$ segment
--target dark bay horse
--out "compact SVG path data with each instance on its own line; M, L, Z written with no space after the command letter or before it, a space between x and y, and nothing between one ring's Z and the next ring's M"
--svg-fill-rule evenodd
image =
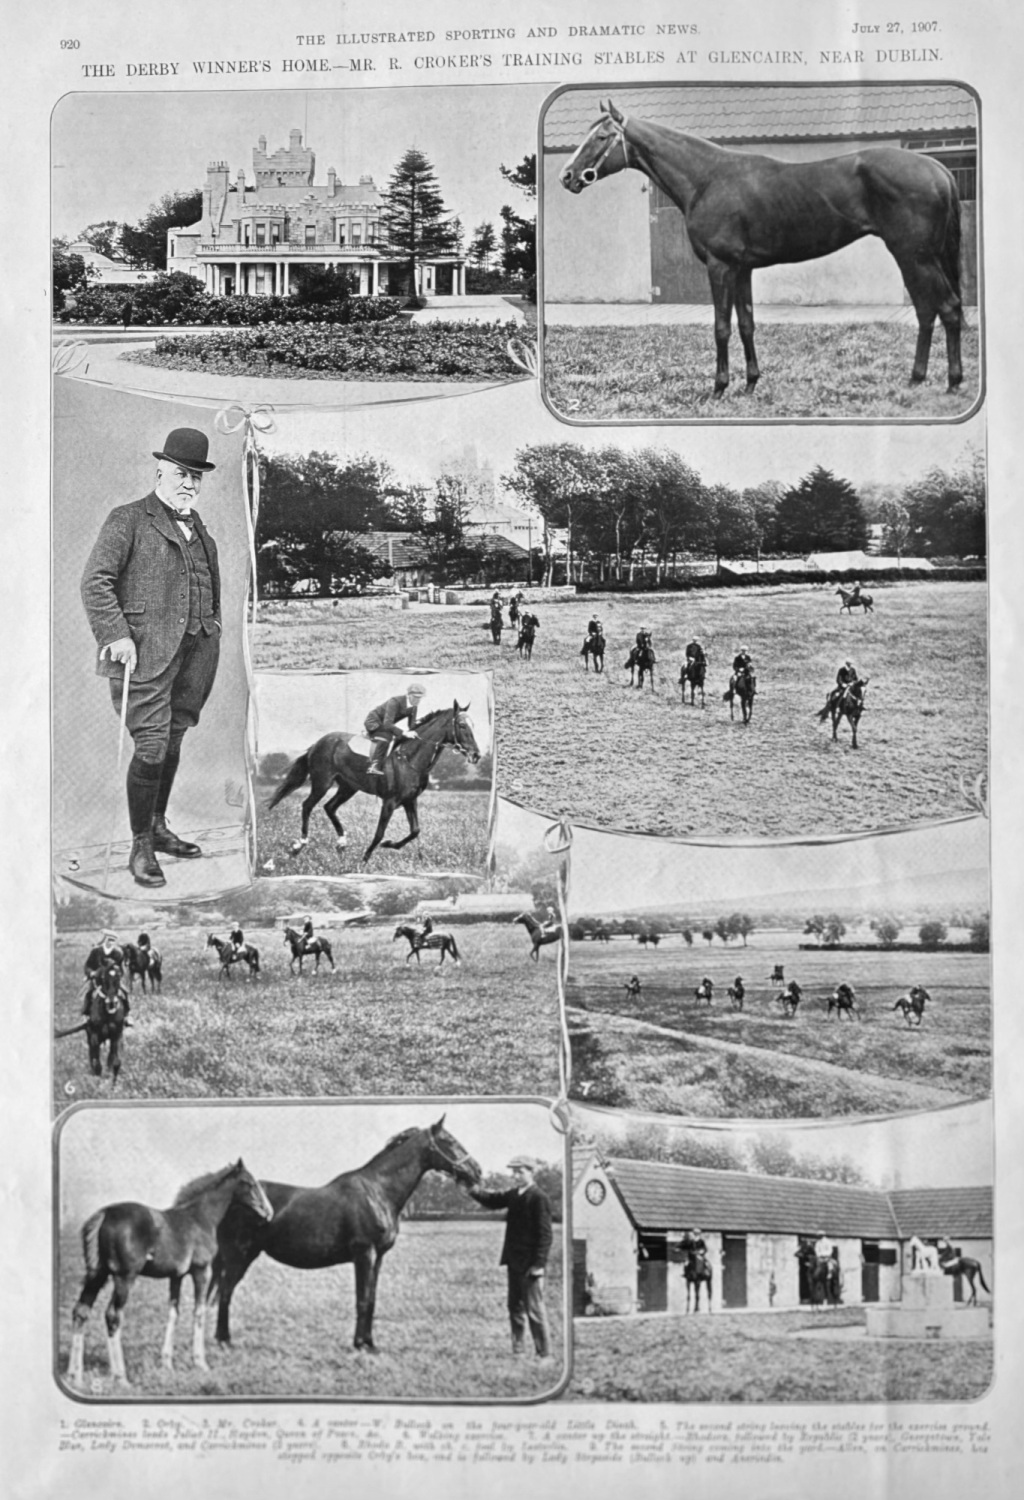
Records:
M446 1129L443 1116L435 1125L403 1130L359 1170L343 1172L322 1187L309 1188L265 1181L262 1185L273 1208L273 1218L265 1223L240 1206L231 1209L221 1223L210 1299L218 1299L216 1338L220 1344L230 1344L230 1308L233 1292L254 1260L263 1252L285 1266L311 1271L352 1262L355 1266L356 1314L354 1349L374 1352L373 1323L377 1282L383 1257L397 1240L403 1209L427 1171L438 1171L469 1187L481 1182L481 1167Z
M834 592L841 598L840 613L847 612L852 613L853 609L860 607L866 613L873 613L873 597L868 594L851 592L840 587Z
M402 924L397 927L393 936L393 942L400 937L406 938L410 946L406 962L415 956L419 964L421 950L439 950L439 965L443 963L448 953L456 964L461 961L454 934L436 931L426 934L419 928L409 924Z
M844 981L839 984L831 995L827 999L827 1017L830 1017L835 1009L837 1019L841 1020L846 1014L851 1020L855 1017L862 1019L857 1002L855 990L851 985Z
M707 665L706 660L687 659L681 668L679 681L681 689L683 703L686 704L686 686L690 686L690 700L691 706L695 706L695 693L698 689L701 693L702 707L705 707L705 685Z
M786 162L758 154L730 150L668 127L625 117L610 101L561 173L561 184L575 195L598 180L631 167L643 173L680 208L694 253L707 268L713 300L717 359L714 393L720 397L729 383L729 346L734 306L746 361L746 392L752 392L760 375L754 344L752 270L820 258L871 234L880 238L896 261L917 316L918 336L910 383L925 381L935 319L940 318L946 333L949 392L958 389L961 379L960 205L954 179L944 166L923 153L890 147L869 147L847 155L812 161Z
M926 1004L931 997L925 988L921 986L913 986L907 995L898 997L892 1010L900 1010L908 1024L921 1026Z
M129 990L136 976L140 978L142 990L145 991L148 978L151 990L155 992L160 990L162 982L162 957L160 951L153 947L146 933L140 933L137 943L124 943L122 947L127 966Z
M803 997L802 988L792 979L784 989L778 992L775 998L780 1005L784 1016L788 1018L794 1018Z
M656 656L653 648L648 641L643 644L633 647L623 667L630 669L630 686L635 685L642 689L644 683L645 675L649 675L651 690L655 692L655 676Z
M584 660L586 670L589 670L591 660L593 661L595 673L602 673L604 669L604 659L606 648L606 639L603 633L590 634L584 639L580 653Z
M864 708L865 690L870 679L863 678L831 691L824 707L817 713L818 721L823 722L831 716L833 741L837 741L839 724L843 718L847 719L852 733L851 748L858 748L857 731L860 718Z
M122 1315L132 1287L138 1276L170 1280L169 1319L162 1349L162 1367L172 1370L174 1338L183 1279L190 1274L194 1289L193 1361L196 1367L205 1371L205 1318L207 1297L217 1245L217 1228L233 1203L256 1222L266 1223L274 1212L265 1192L241 1161L193 1180L179 1191L171 1208L160 1212L135 1201L110 1204L91 1216L81 1230L86 1273L72 1316L72 1336L68 1375L69 1384L83 1384L85 1326L96 1299L109 1278L113 1280L113 1295L105 1313L110 1373L121 1385L128 1385L121 1340Z
M72 1027L56 1031L54 1036L59 1039L82 1031L86 1032L90 1069L96 1078L102 1075L102 1047L107 1046L107 1067L112 1077L112 1083L116 1084L122 1066L120 1049L127 1016L127 996L124 986L122 965L109 957L103 963L93 979L87 996L88 1012L84 1020Z
M694 996L698 1004L705 1003L710 1007L713 1005L714 985L710 979L705 977L698 986L694 989Z
M818 1257L813 1245L805 1242L796 1253L796 1257L806 1271L812 1305L818 1308L826 1303L837 1307L842 1301L842 1274L838 1261L833 1257Z
M526 613L521 616L517 641L517 651L521 658L531 660L537 632L539 627L536 617L530 613Z
M231 965L240 962L246 964L249 978L258 978L260 971L259 950L253 945L246 943L237 951L232 943L213 934L208 934L205 947L212 947L216 950L220 965L218 979L231 979Z
M975 1258L958 1255L948 1242L937 1251L940 1269L947 1275L959 1275L967 1279L970 1290L967 1306L977 1306L977 1290L976 1281L980 1281L981 1287L987 1294L991 1295L991 1290L985 1280L980 1262Z
M753 670L744 666L731 677L729 686L723 695L723 701L728 701L730 706L730 718L734 720L734 702L739 699L743 724L750 724L757 683Z
M303 957L315 957L315 973L319 971L321 958L325 957L330 963L332 971L335 967L333 958L332 945L327 938L316 938L307 941L302 934L290 926L285 929L283 942L291 947L290 971L294 974L296 961L298 962L298 974L302 974Z
M543 946L560 941L562 934L560 926L551 929L540 923L531 913L524 913L514 919L514 924L522 925L526 928L531 940L532 946L530 955L534 961L539 961L539 949Z
M418 798L426 789L432 768L446 746L477 763L481 757L467 709L455 702L450 709L436 710L417 722L415 736L401 741L384 762L383 775L368 775L369 757L350 748L351 733L337 731L323 736L293 763L268 803L268 810L309 781L312 788L302 804L301 836L292 846L291 854L298 854L308 843L310 814L334 785L337 789L323 807L335 832L339 849L348 843L336 810L359 792L381 799L381 808L374 836L362 857L365 864L378 846L399 849L419 837ZM404 808L410 829L405 839L385 840L383 836L397 808Z
M737 976L733 984L728 987L727 992L729 998L735 1010L743 1011L746 993L744 983L742 977Z
M706 1311L711 1312L712 1278L711 1264L705 1251L690 1249L683 1267L683 1274L686 1285L686 1311L697 1313L700 1308L700 1295L702 1284L706 1289Z

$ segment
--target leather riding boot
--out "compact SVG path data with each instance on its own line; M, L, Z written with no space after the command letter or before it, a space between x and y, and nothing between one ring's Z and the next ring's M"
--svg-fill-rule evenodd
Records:
M133 840L128 866L137 884L148 887L163 887L166 883L166 879L156 857L154 850L152 833L137 834Z
M181 859L201 858L202 850L197 844L183 840L169 829L164 816L157 816L154 820L152 830L152 839L153 847L157 852Z

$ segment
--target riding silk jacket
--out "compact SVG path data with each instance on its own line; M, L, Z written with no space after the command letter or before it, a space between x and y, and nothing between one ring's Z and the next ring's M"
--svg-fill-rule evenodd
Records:
M138 660L133 679L142 682L158 676L172 660L191 621L207 635L221 632L221 584L216 544L194 511L191 518L199 546L197 554L154 491L141 500L116 508L107 516L84 569L81 587L83 604L99 650L115 641L130 637L136 644ZM98 675L120 677L123 665L98 656Z
M552 1246L553 1234L549 1199L534 1183L521 1191L517 1188L501 1191L473 1190L472 1195L483 1207L491 1209L507 1209L504 1244L499 1264L520 1272L544 1268Z
M407 720L410 731L415 727L417 720L417 704L405 695L397 695L390 698L383 704L372 710L365 720L364 727L367 735L372 735L376 732L383 731L394 732L400 721Z

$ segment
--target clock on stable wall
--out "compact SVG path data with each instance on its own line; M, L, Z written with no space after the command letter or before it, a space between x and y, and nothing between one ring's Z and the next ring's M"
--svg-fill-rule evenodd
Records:
M589 1203L596 1206L600 1205L605 1199L607 1190L604 1183L597 1179L592 1179L585 1185L585 1195Z

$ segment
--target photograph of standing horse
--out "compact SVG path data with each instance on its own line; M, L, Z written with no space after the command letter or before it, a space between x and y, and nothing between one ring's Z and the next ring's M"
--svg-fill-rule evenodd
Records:
M761 374L755 350L752 275L754 269L818 259L872 234L881 239L897 264L917 317L918 333L910 383L919 384L926 380L935 318L945 329L949 392L955 392L962 382L961 333L963 322L960 279L961 210L956 185L950 171L925 153L884 146L864 148L848 155L808 161L787 161L723 147L675 129L626 116L609 101L561 173L561 185L573 194L626 168L640 171L682 211L690 245L707 270L713 303L716 353L714 396L721 397L729 383L729 348L734 307L746 363L746 392L752 393Z
M95 1077L103 1076L102 1047L107 1046L107 1068L111 1076L112 1085L117 1083L122 1064L120 1049L127 1016L127 996L124 986L122 966L109 958L102 965L92 981L88 996L88 1014L79 1024L55 1032L55 1038L59 1039L82 1031L86 1033L90 1070Z
M335 968L333 957L332 946L329 940L323 937L310 940L305 939L302 934L290 926L285 929L283 941L291 948L290 972L294 973L296 961L298 965L298 973L302 975L302 964L305 957L315 958L315 973L319 971L321 957L328 959L332 970Z
M831 692L824 706L817 714L818 721L823 723L831 717L833 741L837 741L839 724L844 717L848 722L852 732L851 749L858 748L857 731L860 718L864 709L865 690L870 679L864 677Z
M393 942L400 937L406 938L410 945L406 960L407 964L414 955L420 964L420 954L422 950L439 951L439 967L445 960L446 955L450 954L456 964L461 960L454 934L438 931L425 932L420 928L407 923L397 926L393 938Z
M359 792L379 798L381 805L376 831L362 858L367 863L377 847L399 849L419 837L418 797L426 790L434 764L447 746L476 764L481 758L467 709L454 702L451 709L435 710L417 722L415 734L399 742L383 763L383 775L369 775L369 743L343 730L324 735L290 766L285 777L268 802L268 811L309 781L312 787L301 806L301 835L290 849L294 856L308 845L310 815L332 786L337 788L323 808L337 836L337 847L344 848L348 840L336 810ZM392 817L400 806L405 812L410 832L400 840L383 839Z
M160 1212L136 1201L110 1204L88 1218L81 1232L86 1274L72 1314L72 1342L67 1376L69 1384L80 1386L84 1383L84 1332L92 1307L107 1281L113 1279L113 1293L105 1314L110 1375L122 1386L129 1386L121 1338L123 1313L137 1277L169 1280L169 1316L161 1356L163 1368L173 1370L174 1340L184 1276L191 1276L195 1295L192 1352L195 1368L206 1371L205 1338L206 1303L217 1246L217 1227L234 1203L254 1222L266 1223L274 1212L266 1194L240 1158L235 1164L199 1177L182 1187L170 1208Z
M221 1345L231 1344L230 1311L234 1291L260 1253L286 1266L302 1270L314 1270L350 1263L355 1265L356 1320L353 1348L376 1354L373 1330L377 1284L383 1258L397 1241L403 1209L427 1171L438 1171L464 1186L476 1186L482 1179L481 1167L446 1129L443 1117L427 1128L412 1127L399 1133L358 1170L343 1172L322 1187L309 1188L271 1182L261 1184L273 1209L273 1218L259 1218L242 1205L232 1208L221 1222L210 1297L218 1303L216 1337Z

